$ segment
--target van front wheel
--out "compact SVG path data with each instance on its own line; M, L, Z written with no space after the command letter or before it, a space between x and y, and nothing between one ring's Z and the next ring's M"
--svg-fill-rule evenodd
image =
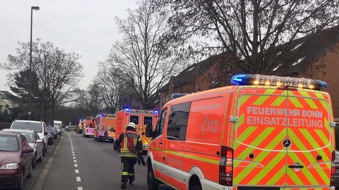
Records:
M202 190L202 187L199 185L195 185L190 189L193 190Z
M148 165L147 176L147 180L148 190L158 190L159 184L157 180L155 178L151 163L149 161Z

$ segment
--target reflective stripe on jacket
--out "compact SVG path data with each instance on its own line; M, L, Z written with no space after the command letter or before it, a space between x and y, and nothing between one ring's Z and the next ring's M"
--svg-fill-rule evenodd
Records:
M137 153L133 153L129 151L128 146L128 141L129 139L132 143L133 141L133 146L137 148L138 139L139 141L138 134L134 131L126 131L126 133L123 133L123 140L121 141L120 148L120 153L121 157L133 157L137 158Z

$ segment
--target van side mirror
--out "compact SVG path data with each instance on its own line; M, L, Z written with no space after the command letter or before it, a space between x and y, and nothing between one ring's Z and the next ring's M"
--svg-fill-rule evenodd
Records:
M154 131L153 133L152 126L148 124L146 124L146 125L146 137L153 137Z

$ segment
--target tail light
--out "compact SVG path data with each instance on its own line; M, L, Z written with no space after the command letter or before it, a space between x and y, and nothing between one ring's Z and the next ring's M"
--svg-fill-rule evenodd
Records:
M227 186L232 186L233 182L233 149L228 147L222 146L221 149L221 154L219 166L219 184Z
M335 163L336 155L335 151L332 152L331 165L331 179L330 184L331 186L335 185L332 183L334 182L334 178L336 167Z

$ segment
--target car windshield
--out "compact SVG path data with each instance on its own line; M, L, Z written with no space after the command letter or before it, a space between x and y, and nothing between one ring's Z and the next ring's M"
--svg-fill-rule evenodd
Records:
M23 133L25 132L21 133L24 135L29 143L34 143L34 138L33 133Z
M42 133L42 127L41 123L25 122L14 122L12 126L11 125L11 129L30 129L36 131L38 133Z
M0 151L4 151L15 152L19 150L17 149L19 149L17 140L15 136L1 135L0 136Z

